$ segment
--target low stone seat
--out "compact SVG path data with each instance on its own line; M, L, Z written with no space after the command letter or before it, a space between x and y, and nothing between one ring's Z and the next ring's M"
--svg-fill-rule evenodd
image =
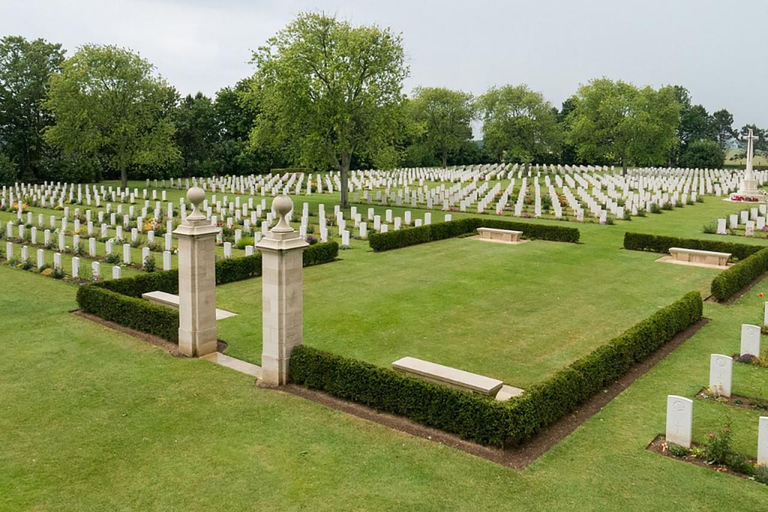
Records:
M721 266L726 266L731 254L732 253L725 253L674 247L669 249L670 255L677 261L710 265Z
M484 239L505 241L506 242L519 242L520 238L523 233L522 231L507 230L494 228L481 227L477 229L479 236Z
M504 384L499 380L411 357L405 357L392 363L392 368L407 375L417 377L438 384L445 385L462 390L494 397Z
M142 298L157 305L168 307L175 309L179 309L179 297L180 296L160 291L153 291L151 292L143 293ZM237 314L216 308L216 320L219 320L235 316Z

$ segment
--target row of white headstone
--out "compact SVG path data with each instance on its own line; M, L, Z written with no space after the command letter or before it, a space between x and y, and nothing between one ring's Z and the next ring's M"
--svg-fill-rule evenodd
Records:
M669 395L667 399L666 420L666 441L687 448L691 448L693 425L693 400L675 395ZM710 359L709 388L711 393L725 397L730 397L732 393L733 365L733 358L729 356L720 354L711 354ZM760 343L761 329L758 325L742 324L741 331L740 356L749 355L758 356L760 352ZM768 417L760 416L759 421L758 448L758 465L768 465ZM768 324L768 302L764 311L766 324Z
M164 250L162 260L162 270L172 270L172 253ZM39 269L46 265L45 254L45 250L41 249L37 249L36 254L35 267ZM131 246L128 244L124 244L122 262L127 265L131 264ZM22 245L19 254L19 260L23 262L30 261L29 249L27 245ZM79 277L79 270L80 258L76 256L72 260L72 277ZM63 270L61 261L63 257L61 253L55 252L53 256L53 267ZM6 260L10 260L14 258L14 244L11 242L6 242ZM142 249L142 269L146 263L147 259L151 257L150 250L146 247ZM101 273L95 272L94 277L99 276ZM96 261L92 263L100 263Z

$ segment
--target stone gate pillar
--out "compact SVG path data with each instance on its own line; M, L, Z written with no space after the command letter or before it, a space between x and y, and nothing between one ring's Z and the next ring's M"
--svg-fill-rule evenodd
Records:
M174 232L178 238L179 310L179 347L181 352L188 356L199 357L212 353L217 351L215 256L215 239L220 230L217 226L213 226L199 208L205 197L205 193L200 187L193 187L187 192L187 197L192 204L193 210Z
M262 300L263 318L262 383L268 386L279 386L287 384L290 358L293 348L303 343L303 251L309 245L289 224L285 219L294 206L288 195L280 195L273 200L272 208L279 217L279 222L256 246L262 254Z

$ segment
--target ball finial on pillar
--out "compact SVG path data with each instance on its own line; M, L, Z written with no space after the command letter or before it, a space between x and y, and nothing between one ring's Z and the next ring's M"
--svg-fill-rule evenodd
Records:
M279 233L282 232L292 232L293 230L286 218L287 216L293 208L293 202L287 195L283 194L276 197L273 201L272 208L279 217L278 224L271 231Z
M198 187L193 187L188 190L187 194L187 198L192 204L193 210L191 214L187 217L190 220L202 220L206 218L200 211L199 206L205 199L205 192L202 188Z

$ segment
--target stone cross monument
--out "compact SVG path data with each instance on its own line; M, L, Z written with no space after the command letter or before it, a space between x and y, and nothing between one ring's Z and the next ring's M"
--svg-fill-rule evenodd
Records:
M262 384L269 386L280 386L287 383L290 359L293 348L302 344L303 338L303 251L309 245L290 225L286 219L293 208L293 203L287 195L280 195L273 200L272 208L279 217L278 223L256 246L262 254L262 303L263 317Z
M749 128L749 133L745 138L747 141L747 147L746 156L747 160L745 174L741 182L739 190L731 199L734 200L753 202L766 202L766 194L758 188L757 180L754 174L753 168L754 140L758 138L753 134L753 130Z
M179 296L179 346L181 353L197 358L217 351L215 259L215 240L220 229L212 224L198 208L205 198L205 191L197 186L189 189L187 197L192 204L193 210L174 232L178 236Z

